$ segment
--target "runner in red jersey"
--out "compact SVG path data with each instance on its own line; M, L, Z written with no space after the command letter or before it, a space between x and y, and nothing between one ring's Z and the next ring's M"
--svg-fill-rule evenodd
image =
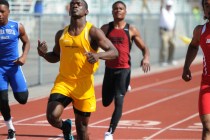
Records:
M124 27L125 28L119 29L114 28L114 22L111 22L107 25L109 25L109 28L107 34L106 34L107 36L117 49L120 55L117 59L109 60L111 61L106 61L106 66L109 68L130 68L130 53L131 45L129 33L129 24L126 23Z
M203 71L200 89L199 99L198 103L199 109L200 118L203 126L202 139L203 140L210 140L210 21L209 23L210 17L210 0L202 0L202 5L204 12L204 19L208 20L204 25L200 25L196 26L193 33L193 37L191 43L189 44L185 62L183 70L182 78L186 81L190 81L192 78L190 68L190 66L195 58L197 54L199 47L200 46L203 52Z
M105 61L106 66L102 89L102 102L105 107L109 106L114 99L115 108L111 120L110 125L107 132L105 132L105 140L112 140L115 130L120 119L122 115L123 104L125 95L127 91L130 81L130 73L131 69L130 68L131 64L130 59L130 53L132 42L134 41L137 47L142 51L143 57L141 64L142 68L144 72L148 72L150 70L149 57L149 51L142 39L138 30L133 26L126 23L124 19L126 14L126 6L122 1L118 1L113 4L112 8L112 12L114 21L104 25L101 28L117 49L120 56L116 59Z

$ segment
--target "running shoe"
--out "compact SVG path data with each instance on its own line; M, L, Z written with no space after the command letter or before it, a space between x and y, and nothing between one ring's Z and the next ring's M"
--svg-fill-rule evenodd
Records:
M65 121L63 122L69 126L69 131L65 131L67 132L63 131L64 139L65 140L74 140L73 134L72 136L71 133L72 121L69 119L68 119Z
M8 130L8 135L7 140L16 140L15 133L15 131L11 129Z
M131 91L132 87L131 89L131 85L129 85L127 89L127 91Z
M105 132L104 139L105 140L113 140L113 135L109 132Z

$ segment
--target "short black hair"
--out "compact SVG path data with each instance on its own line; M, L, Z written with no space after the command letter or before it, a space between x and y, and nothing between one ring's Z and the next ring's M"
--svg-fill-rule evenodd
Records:
M201 2L203 9L204 7L204 0L202 0L202 2Z
M88 5L86 1L85 0L81 0L85 3L85 7L88 11Z
M6 5L9 9L9 4L7 0L0 0L0 5Z
M86 1L85 0L81 0L83 3L84 1L85 7L88 11L88 5Z
M115 5L119 3L124 5L125 9L126 8L126 4L122 1L117 1L112 5L112 9L113 9Z
M204 12L204 10L205 0L202 0L201 4L203 9ZM204 18L205 21L207 18L205 15L205 13L203 18Z

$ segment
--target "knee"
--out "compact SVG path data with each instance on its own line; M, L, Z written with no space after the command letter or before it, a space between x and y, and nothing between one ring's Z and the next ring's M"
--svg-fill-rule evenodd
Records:
M58 127L61 121L61 118L60 117L64 109L63 106L56 102L51 102L49 103L48 103L46 115L46 117L49 123L53 126Z
M108 107L110 104L111 103L103 102L102 103L104 107Z
M112 103L113 99L114 98L110 99L107 99L103 98L102 101L103 106L106 107L110 105Z
M208 122L203 122L203 131L206 133L210 133L210 121L206 121Z
M46 117L48 121L51 125L55 123L57 119L58 118L54 115L56 114L53 114L53 111L49 111L49 108L46 114Z
M18 92L14 93L15 99L21 104L26 104L28 99L28 91L24 92Z
M120 96L116 96L115 99L115 105L119 107L122 107L123 105L124 99L124 95L118 95Z
M76 129L78 135L78 139L86 139L88 136L87 132L88 128L89 117L84 117L78 114L77 114L75 119Z
M51 115L53 114L47 113L46 116L48 121L51 125L54 124L55 120L55 116Z
M88 125L87 123L81 122L76 122L76 125L79 131L83 133L85 133L87 129Z
M0 108L4 109L4 108L9 106L9 101L7 91L3 92L2 90L0 93Z
M59 128L61 128L62 124L61 126L62 119L61 121L60 117L58 117L52 113L47 113L46 116L48 123L54 127Z

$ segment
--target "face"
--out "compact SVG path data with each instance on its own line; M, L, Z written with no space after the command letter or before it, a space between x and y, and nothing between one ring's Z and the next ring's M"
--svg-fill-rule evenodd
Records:
M72 0L70 3L70 12L69 10L70 13L69 14L73 17L82 17L87 15L88 14L88 10L86 9L84 1L80 0Z
M118 3L114 5L112 11L112 12L114 19L124 19L126 14L126 9L124 5L120 3Z
M204 0L204 14L207 19L210 19L210 0Z
M166 5L166 9L169 10L171 9L171 5Z
M7 6L6 5L2 5L1 3L0 8L0 25L5 25L7 23L9 14L10 12Z

